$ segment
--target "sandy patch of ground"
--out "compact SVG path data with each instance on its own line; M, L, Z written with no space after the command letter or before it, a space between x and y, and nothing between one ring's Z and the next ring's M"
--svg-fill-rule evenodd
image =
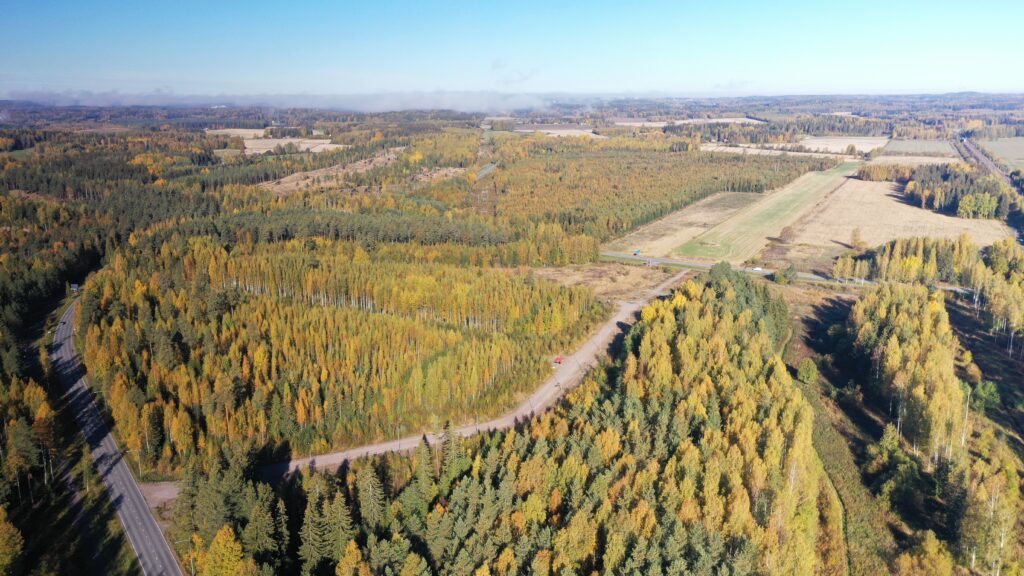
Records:
M255 129L233 128L229 128L227 129L207 129L205 133L212 135L239 136L239 137L251 139L256 138L261 138L265 132L264 128Z
M896 156L877 156L870 161L869 164L897 164L915 166L929 164L943 164L956 162L960 161L959 157L955 158L938 156L905 156L900 155Z
M853 157L840 154L816 152L794 152L777 149L767 148L762 148L751 145L728 145L705 143L700 143L701 151L712 152L720 152L738 154L765 155L783 155L825 158L853 159Z
M312 187L323 187L339 183L344 180L344 175L365 172L378 167L385 166L397 160L398 154L403 148L392 148L373 157L346 164L337 165L315 170L295 173L275 181L263 183L260 187L280 195L286 195Z
M859 229L863 242L871 246L883 244L897 238L920 236L954 238L966 232L978 244L987 246L1002 238L1012 235L1012 230L1001 221L993 220L959 218L942 214L906 203L896 184L885 182L869 182L850 178L794 227L796 234L791 243L824 246L833 246L849 242L854 229Z
M805 137L799 141L799 144L810 150L819 152L844 153L850 145L854 146L858 152L864 153L884 146L889 142L889 138L885 137Z
M174 481L169 481L165 482L148 482L140 483L139 486L141 492L148 505L152 508L158 508L174 499L178 491L178 482Z
M531 271L535 276L570 286L585 285L591 287L599 298L607 300L627 300L640 297L645 291L665 281L677 272L668 268L631 265L618 263L592 263L560 267L536 268Z
M256 154L264 154L270 152L279 145L286 146L289 144L294 144L298 150L316 153L321 152L344 149L345 145L331 143L328 139L279 138L257 138L255 139L244 139L245 154L249 155Z
M667 256L670 252L726 219L741 209L762 198L762 194L733 192L720 192L640 227L626 235L609 243L605 249L615 252L630 253L638 249L643 256Z

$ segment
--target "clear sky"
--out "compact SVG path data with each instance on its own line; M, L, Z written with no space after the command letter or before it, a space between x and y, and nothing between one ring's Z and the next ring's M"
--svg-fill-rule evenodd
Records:
M37 91L118 91L122 93L171 92L175 94L354 94L435 91L491 91L515 93L660 93L680 95L949 92L954 91L1024 92L1024 0L750 1L589 2L443 1L277 1L177 0L90 1L8 0L0 11L0 96Z

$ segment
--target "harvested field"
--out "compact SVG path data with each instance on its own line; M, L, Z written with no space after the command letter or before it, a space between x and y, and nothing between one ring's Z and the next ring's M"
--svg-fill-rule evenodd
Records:
M830 271L832 260L849 249L854 230L858 230L864 244L874 247L898 238L921 236L955 238L966 232L977 244L988 245L1006 236L1012 236L1012 230L1001 221L957 218L922 209L905 202L896 184L885 182L869 182L856 179L850 179L815 206L807 215L791 227L784 242L775 242L761 257L765 265L771 267L785 266L790 263L805 271Z
M805 137L799 141L799 144L810 150L819 152L844 153L850 145L853 145L858 152L864 153L887 145L889 138L885 137Z
M1013 137L979 142L985 149L995 156L1003 163L1014 169L1020 169L1024 170L1024 137Z
M253 139L245 139L245 154L249 155L256 154L264 154L270 152L277 146L286 146L292 143L299 151L316 153L327 151L345 149L345 145L331 143L328 139L277 138L276 138L257 138Z
M677 124L696 124L700 125L705 124L763 124L763 121L746 117L723 117L721 118L699 118L679 120L672 123Z
M233 128L229 128L227 129L207 129L206 133L212 135L238 136L247 139L261 138L266 133L264 128L255 129Z
M969 234L976 243L987 246L1004 237L1012 235L1012 230L1001 221L993 220L958 218L923 209L905 202L896 184L885 182L870 182L857 179L849 179L795 227L793 243L823 246L836 245L849 242L852 232L859 227L863 242L871 246L877 246L897 238L919 236L955 238L964 233Z
M883 148L882 153L888 155L927 156L938 156L955 157L959 156L951 142L947 140L930 139L928 140L892 140Z
M263 183L261 187L282 196L297 192L310 187L323 187L341 183L346 175L367 171L381 166L385 166L397 160L399 151L403 148L393 148L373 157L348 164L337 165L315 170L295 173L275 181Z
M617 263L593 263L560 267L536 268L531 271L535 276L570 286L584 285L591 287L599 298L610 301L637 299L647 290L656 286L669 278L678 271L660 267L641 266Z
M825 172L807 173L781 189L764 195L759 201L744 208L723 222L685 244L674 252L677 256L713 261L725 260L734 263L742 263L759 253L773 237L777 237L784 228L797 221L823 198L842 184L856 169L859 163L848 162Z
M592 127L579 125L569 125L554 124L552 125L525 125L514 130L518 133L542 133L549 136L558 137L580 137L580 136L598 139L604 139L608 137L595 134Z
M961 161L959 157L927 156L897 155L884 155L873 158L869 163L872 164L899 164L903 165L916 166L928 164L943 164Z
M718 152L738 154L765 155L783 155L824 158L854 159L854 157L841 154L814 152L793 152L784 150L768 148L762 148L751 145L729 145L701 143L700 147L701 151L712 152Z
M671 125L688 125L727 124L760 124L764 123L763 121L746 117L723 117L721 118L698 118L675 120L663 120L659 121L638 119L624 118L612 119L613 125L627 127L641 127L662 128Z
M608 244L605 248L610 251L628 253L638 250L645 256L666 256L675 249L728 218L743 208L763 198L762 194L733 192L720 192L643 226Z

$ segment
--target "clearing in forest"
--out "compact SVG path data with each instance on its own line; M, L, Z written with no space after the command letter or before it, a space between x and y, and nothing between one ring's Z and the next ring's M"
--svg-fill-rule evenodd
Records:
M807 173L779 190L764 195L759 201L744 208L731 217L680 247L674 254L678 256L716 261L724 260L734 263L742 263L756 255L773 237L777 237L784 228L796 221L830 192L834 190L854 173L859 163L847 162L827 171Z
M638 266L629 264L603 262L559 267L548 267L534 268L532 272L534 276L572 287L581 285L590 287L599 299L610 301L631 300L643 297L644 292L657 286L673 276L679 271L663 267Z
M888 155L931 156L937 156L956 157L958 154L950 141L938 139L922 139L920 140L892 140L883 148L882 153Z
M644 256L666 256L674 249L678 247L725 220L743 208L763 198L762 194L738 192L720 192L684 208L673 212L607 244L605 249L614 252L631 253L637 250Z
M282 196L297 192L307 188L337 185L343 182L346 175L365 172L375 168L388 165L398 159L398 153L404 148L396 146L372 157L346 164L342 164L314 170L298 172L277 180L260 184L262 188Z
M999 159L1003 163L1008 165L1013 169L1020 169L1024 170L1024 137L1011 137L1009 138L1000 138L995 140L981 141L980 144L988 151Z

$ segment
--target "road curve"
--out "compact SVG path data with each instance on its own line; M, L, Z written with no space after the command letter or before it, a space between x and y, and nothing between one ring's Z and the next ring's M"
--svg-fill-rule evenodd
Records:
M93 398L84 370L73 344L77 300L63 314L56 329L51 355L66 401L88 444L94 463L112 501L130 544L137 555L139 565L145 576L182 575L176 558L145 501L134 478Z
M564 361L549 378L528 397L512 410L491 420L455 428L454 433L464 437L484 432L511 428L518 422L551 408L567 392L579 384L588 370L607 349L616 336L634 321L636 314L652 299L663 294L673 285L679 282L688 272L683 270L645 293L642 299L620 302L614 316L604 324L582 345L573 354L564 356ZM373 455L413 450L424 437L431 445L441 440L437 434L415 434L398 439L353 448L342 451L297 459L265 466L262 470L264 478L268 480L279 479L309 466L319 469L335 469L345 462Z

